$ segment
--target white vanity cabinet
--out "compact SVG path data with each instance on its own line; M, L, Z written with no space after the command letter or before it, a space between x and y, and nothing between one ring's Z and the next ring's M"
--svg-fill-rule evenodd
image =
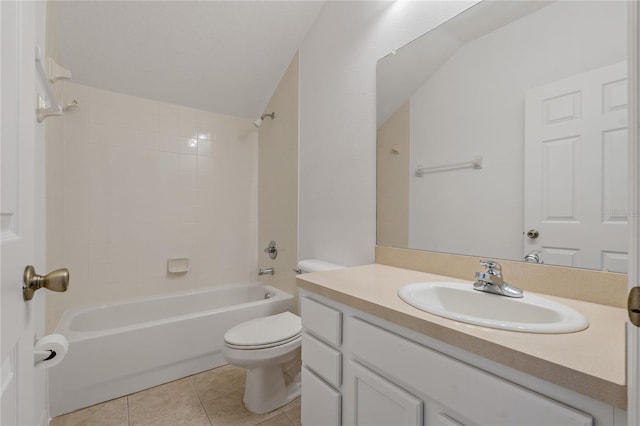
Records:
M305 389L302 401L301 413L302 423L306 426L317 426L340 425L342 420L342 397L340 390L342 383L342 354L340 350L342 337L342 312L310 298L302 297L300 304L302 315L303 334L302 345L302 388Z
M500 365L397 325L305 290L301 288L301 311L304 333L303 342L302 425L433 425L448 426L471 425L532 425L622 425L621 417L612 406L506 367L502 375Z

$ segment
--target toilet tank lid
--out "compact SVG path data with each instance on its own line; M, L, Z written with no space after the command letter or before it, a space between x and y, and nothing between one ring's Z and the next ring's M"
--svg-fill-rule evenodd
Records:
M334 270L346 268L344 266L328 262L323 260L317 259L307 259L305 260L300 260L297 266L299 270L303 273L318 272Z

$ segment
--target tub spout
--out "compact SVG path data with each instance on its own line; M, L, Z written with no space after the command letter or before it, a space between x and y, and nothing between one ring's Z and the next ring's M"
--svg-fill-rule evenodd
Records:
M272 267L270 268L264 268L266 269L261 268L259 269L258 274L259 276L266 275L274 275L275 271L276 270Z

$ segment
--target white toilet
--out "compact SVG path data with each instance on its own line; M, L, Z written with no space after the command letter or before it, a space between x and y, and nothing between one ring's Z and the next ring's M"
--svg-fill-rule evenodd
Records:
M224 335L225 345L223 349L223 357L230 364L247 369L243 401L246 408L255 413L264 413L272 411L288 403L300 395L300 349L302 338L302 327L300 317L290 312L284 312L278 314L246 321L231 328ZM298 269L301 273L322 271L344 268L341 266L313 259L299 262Z

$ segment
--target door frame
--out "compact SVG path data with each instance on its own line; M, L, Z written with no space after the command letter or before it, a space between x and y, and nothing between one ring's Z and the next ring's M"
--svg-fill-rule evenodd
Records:
M638 26L640 22L640 7L637 1L631 0L628 3L628 57L629 111L629 174L630 178L629 193L629 260L628 283L629 289L640 284L639 276L640 270L640 151L638 144L640 119L639 113L640 85L639 79L640 59L638 52L640 46L640 30ZM627 320L627 393L628 397L627 420L629 425L640 424L640 367L638 362L640 355L640 328L635 327Z

